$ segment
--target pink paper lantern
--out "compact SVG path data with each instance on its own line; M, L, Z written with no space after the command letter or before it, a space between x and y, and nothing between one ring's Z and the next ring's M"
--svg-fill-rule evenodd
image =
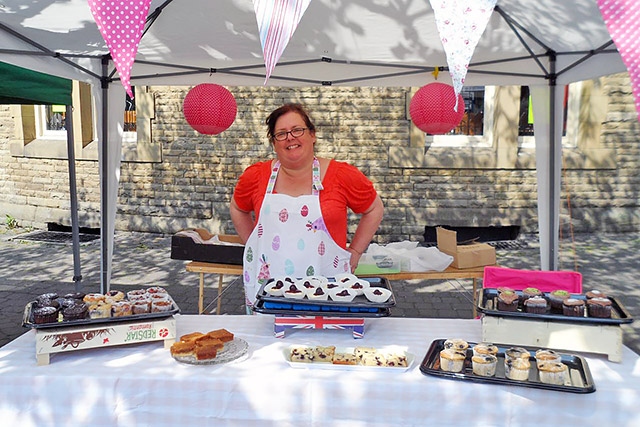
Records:
M185 118L191 127L201 134L216 135L229 128L234 121L237 113L237 103L232 93L222 86L215 84L199 84L190 90L184 99L183 110Z
M421 87L415 94L411 100L409 109L411 118L414 124L421 130L429 134L435 135L448 133L456 127L461 121L464 115L464 101L462 95L458 93L458 111L454 110L456 98L453 86L441 83L435 82Z

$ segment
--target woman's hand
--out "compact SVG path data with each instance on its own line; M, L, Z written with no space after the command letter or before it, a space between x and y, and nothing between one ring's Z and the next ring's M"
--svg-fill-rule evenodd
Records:
M354 274L357 267L362 254L363 253L361 253L354 249L350 247L346 249L351 253L350 262L351 273Z

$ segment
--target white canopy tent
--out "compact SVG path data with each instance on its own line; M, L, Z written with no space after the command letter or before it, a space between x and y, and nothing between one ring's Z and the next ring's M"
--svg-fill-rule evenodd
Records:
M529 85L531 89L535 121L541 265L543 269L557 269L560 191L562 96L556 95L557 86L619 72L626 70L602 19L595 0L560 2L549 0L498 0L495 10L475 50L464 85ZM268 82L268 86L311 86L316 85L418 87L433 81L432 71L437 67L447 71L447 62L428 0L312 0L305 14ZM124 93L105 44L92 17L86 0L24 2L20 0L5 0L0 11L0 61L92 84L99 111L101 192L102 270L101 288L106 291L109 287L123 124ZM152 0L146 27L131 74L131 85L195 85L206 81L228 86L264 85L265 70L252 0ZM449 80L444 72L439 79Z

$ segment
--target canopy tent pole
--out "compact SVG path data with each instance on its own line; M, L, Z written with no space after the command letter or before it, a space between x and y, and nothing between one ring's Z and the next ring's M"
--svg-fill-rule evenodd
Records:
M102 112L101 147L99 167L99 173L101 185L101 207L100 211L101 221L101 278L100 285L101 293L106 294L109 290L109 284L111 264L111 260L109 244L110 239L109 236L110 225L108 208L109 192L109 185L108 172L110 169L108 163L109 156L108 155L108 91L109 87L108 78L108 66L109 58L106 54L102 60L102 77L101 81L102 99Z
M70 197L71 222L72 226L73 259L74 261L74 273L73 280L75 284L75 291L78 292L81 290L81 282L82 280L79 245L79 231L78 208L75 157L73 125L73 107L70 105L66 105L66 113L65 124L67 135L67 144L69 175Z

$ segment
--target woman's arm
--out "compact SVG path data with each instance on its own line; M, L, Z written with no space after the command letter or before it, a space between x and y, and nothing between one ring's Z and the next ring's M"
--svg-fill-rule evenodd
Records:
M382 220L384 211L384 206L379 196L378 195L372 204L362 215L353 238L347 250L351 252L351 259L350 261L351 271L354 272L357 266L362 253L367 249L370 242L377 230Z
M232 221L239 236L243 243L246 243L254 227L254 222L252 212L247 212L240 209L237 205L234 199L232 198L230 206L230 214Z

